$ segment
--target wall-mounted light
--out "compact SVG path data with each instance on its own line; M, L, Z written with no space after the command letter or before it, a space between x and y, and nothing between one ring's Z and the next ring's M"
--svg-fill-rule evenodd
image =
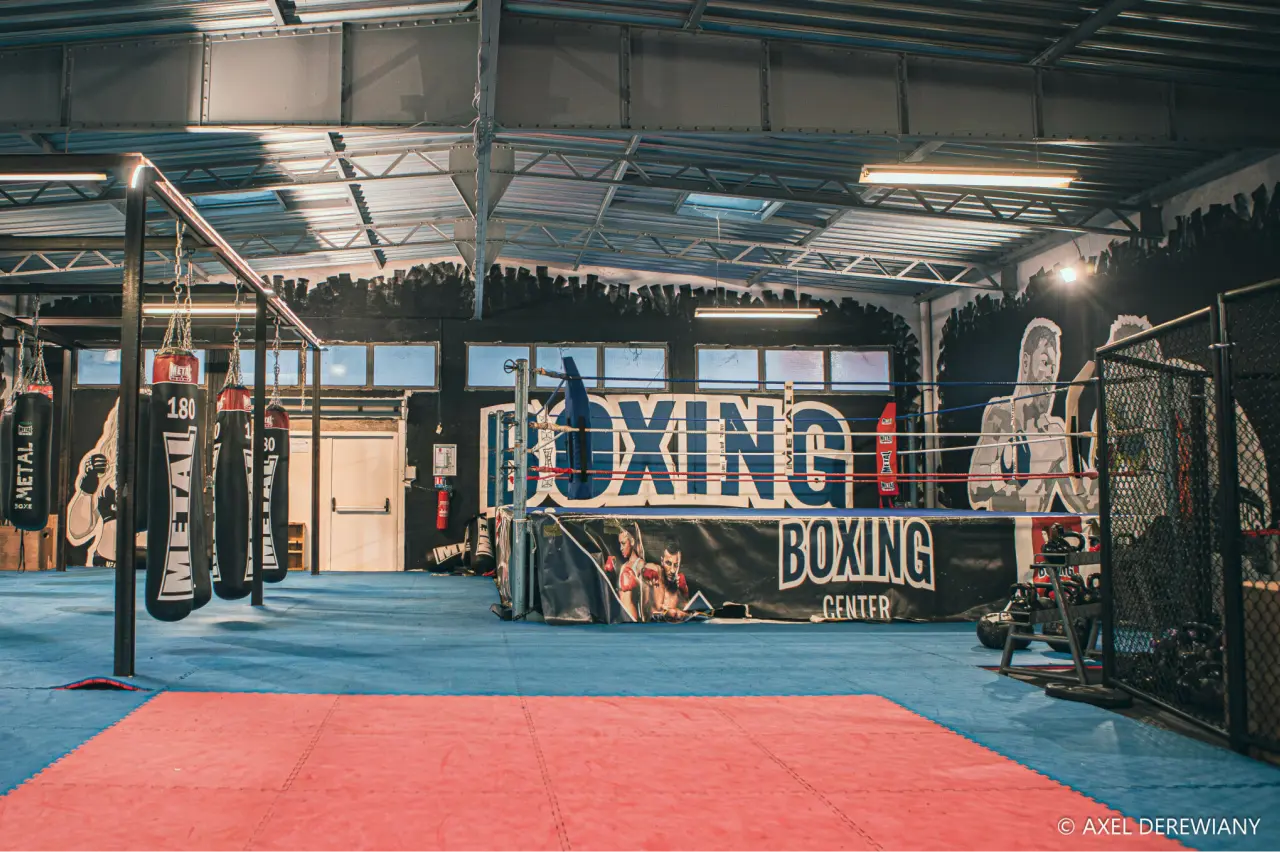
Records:
M820 308L787 308L781 307L761 308L700 307L695 309L695 318L736 319L814 319L820 317L822 312Z
M109 175L102 173L46 173L35 172L31 173L0 173L0 183L24 183L53 181L84 182L105 181Z
M1021 170L994 169L990 167L954 167L916 166L909 164L864 165L860 178L861 184L945 186L976 186L1018 188L1067 188L1079 176L1070 172L1035 169Z

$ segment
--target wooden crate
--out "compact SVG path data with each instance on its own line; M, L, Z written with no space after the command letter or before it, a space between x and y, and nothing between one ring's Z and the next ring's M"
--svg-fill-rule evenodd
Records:
M306 560L307 544L306 523L299 522L288 524L288 539L287 562L288 569L292 571L301 571L307 569Z
M1245 581L1244 586L1245 664L1248 687L1249 726L1252 732L1273 741L1280 741L1280 672L1276 672L1276 663L1280 656L1280 582Z
M20 544L25 536L25 569L29 571L42 570L51 570L55 567L56 555L56 547L57 515L50 515L48 527L39 532L23 532L7 524L0 524L0 570L17 571L23 567L20 558Z

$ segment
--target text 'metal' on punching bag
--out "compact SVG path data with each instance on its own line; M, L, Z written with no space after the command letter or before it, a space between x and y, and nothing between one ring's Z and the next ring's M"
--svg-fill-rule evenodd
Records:
M52 493L51 470L51 448L53 437L52 386L32 384L23 392L15 395L0 420L5 433L3 450L6 457L4 468L4 485L0 492L3 499L3 513L8 522L20 530L33 532L43 530L48 524Z
M289 417L285 409L277 403L271 403L264 413L265 434L264 457L264 519L263 580L272 583L283 581L288 573L288 500L290 448Z
M146 592L146 610L159 621L178 621L205 604L213 596L204 517L200 434L198 414L198 362L193 352L167 349L156 355L153 368L151 406L151 435L147 446L151 456L149 467Z
M242 385L227 385L217 397L217 413L213 442L213 550L212 575L214 592L221 598L231 600L243 598L252 592L253 569L250 551L252 445L251 441L252 427L250 392Z

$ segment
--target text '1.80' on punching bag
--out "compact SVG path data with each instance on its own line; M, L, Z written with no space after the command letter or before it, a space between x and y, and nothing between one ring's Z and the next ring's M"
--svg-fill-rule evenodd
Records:
M269 582L281 582L288 574L289 461L290 455L289 415L280 404L270 404L264 414L265 434L264 457L264 517L263 580Z
M251 421L249 390L240 385L228 385L218 395L213 447L213 547L212 578L214 592L222 599L241 599L252 591L252 564L249 554L250 533Z
M164 621L178 621L208 601L212 592L206 546L198 405L198 364L195 355L187 351L166 349L155 356L153 375L149 474L147 548L146 609L154 618Z
M52 388L47 385L31 385L26 392L14 397L11 418L8 422L10 461L8 475L10 480L6 495L6 517L11 524L20 530L31 531L43 530L48 523L52 488L50 464L53 432Z

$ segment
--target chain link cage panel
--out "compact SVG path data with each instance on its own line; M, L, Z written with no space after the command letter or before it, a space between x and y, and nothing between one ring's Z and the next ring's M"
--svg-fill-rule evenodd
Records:
M1243 649L1247 742L1275 751L1280 750L1280 526L1275 513L1277 490L1280 484L1280 352L1280 282L1224 295L1222 306L1230 346L1231 390L1234 400L1237 452L1240 579L1241 589L1231 590L1243 597Z
M1222 560L1217 532L1218 455L1216 449L1213 328L1208 308L1100 353L1099 366L1103 383L1111 563L1110 578L1114 654L1111 668L1115 681L1212 728L1225 732L1225 681L1222 652Z

